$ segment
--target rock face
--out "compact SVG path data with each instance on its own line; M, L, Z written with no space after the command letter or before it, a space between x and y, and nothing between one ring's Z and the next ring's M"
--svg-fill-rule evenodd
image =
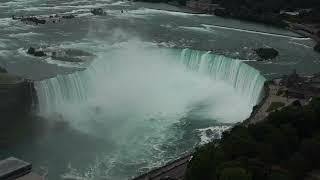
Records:
M314 48L315 51L320 52L320 43L318 42Z
M279 52L276 50L272 48L259 48L254 50L259 57L263 60L269 60L273 59L279 55Z
M21 78L5 73L0 73L0 112L2 114L9 114L22 113L26 112L27 113L33 110L33 109L37 103L37 98L36 93L33 82L28 80L25 80Z

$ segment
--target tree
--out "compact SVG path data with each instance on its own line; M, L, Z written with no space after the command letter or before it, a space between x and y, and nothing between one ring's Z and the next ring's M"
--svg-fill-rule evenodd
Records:
M301 153L296 153L289 159L288 163L288 167L290 174L290 176L294 179L299 180L303 179L304 176L308 169L308 163L302 155Z
M242 168L237 168L238 167L234 168L227 168L223 170L222 171L221 175L219 179L220 180L252 180L251 176L246 170Z

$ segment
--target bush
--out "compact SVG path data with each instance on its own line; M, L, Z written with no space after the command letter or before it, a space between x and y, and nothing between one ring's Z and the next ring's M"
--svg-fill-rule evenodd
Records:
M264 60L268 60L273 59L279 55L279 52L276 50L272 48L259 48L254 50L258 56Z
M304 179L304 176L311 170L320 168L320 98L313 98L309 105L300 107L293 105L288 106L278 111L270 113L266 121L246 127L242 125L237 125L230 130L223 133L222 139L214 143L210 143L196 150L194 157L188 165L186 180L197 180L201 179L216 180L242 179L261 180L269 180ZM276 172L274 167L277 167Z
M320 43L319 42L314 46L314 50L318 52L320 52Z
M223 170L222 171L221 175L219 179L220 180L250 180L252 179L251 176L245 169L241 168L227 168Z
M4 68L0 66L0 73L7 73L7 70Z

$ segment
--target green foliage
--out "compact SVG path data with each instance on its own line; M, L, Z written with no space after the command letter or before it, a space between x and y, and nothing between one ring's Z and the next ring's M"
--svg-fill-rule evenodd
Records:
M0 66L0 73L7 73L7 70L4 68Z
M285 106L285 103L281 102L272 102L269 107L268 106L267 112L271 112L272 111L277 110L277 109L282 107Z
M287 173L275 172L271 172L267 180L290 180L290 178L288 174Z
M306 174L313 169L320 169L320 98L315 98L306 106L296 106L292 105L271 113L268 117L266 121L246 127L241 125L237 125L232 129L224 133L222 139L218 142L208 144L198 149L188 167L186 180L206 179L213 180L227 180L240 177L245 179L260 180L270 180L303 179Z
M304 157L301 153L296 153L289 159L288 163L288 167L290 174L293 179L298 179L296 180L303 179L303 178L308 169L308 162Z
M246 172L246 170L242 168L227 168L223 169L220 177L219 180L250 180L252 179L250 174Z
M320 43L318 43L314 46L314 50L318 52L320 52Z
M254 50L258 56L264 60L266 60L273 59L279 55L279 52L276 50L272 48L258 48L260 49L256 49Z

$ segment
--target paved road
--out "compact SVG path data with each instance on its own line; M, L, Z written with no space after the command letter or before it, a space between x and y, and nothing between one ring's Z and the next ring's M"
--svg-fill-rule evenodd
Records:
M184 175L186 171L189 160L193 157L191 155L187 155L183 157L174 161L170 162L164 166L153 170L147 173L137 177L131 180L159 180L168 177L179 179L181 179Z

